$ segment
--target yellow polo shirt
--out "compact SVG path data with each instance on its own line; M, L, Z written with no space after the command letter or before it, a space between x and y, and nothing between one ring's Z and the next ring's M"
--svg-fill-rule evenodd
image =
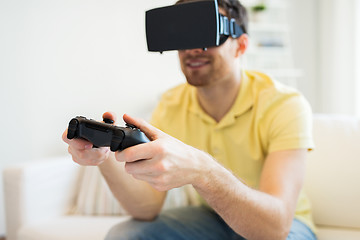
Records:
M262 73L251 71L245 71L242 75L242 80L238 96L229 112L218 122L205 113L199 104L197 99L196 88L186 83L178 86L166 92L154 112L151 121L154 126L185 143L210 154L225 167L242 179L252 188L258 188L261 172L266 156L270 153L275 151L304 148L313 149L312 130L312 115L310 106L303 96L298 92L275 81L270 77ZM301 190L296 210L295 217L306 224L313 230L315 230L311 215L310 204L305 194Z

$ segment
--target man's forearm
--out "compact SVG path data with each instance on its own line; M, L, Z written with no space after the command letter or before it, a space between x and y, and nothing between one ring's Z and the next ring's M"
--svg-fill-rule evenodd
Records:
M124 170L124 163L116 162L114 155L111 153L109 158L103 163L99 165L99 169L107 182L113 194L130 215L137 219L144 220L151 220L156 217L161 210L166 194L166 192L160 192L151 187L148 183L135 179Z
M231 173L219 164L217 163L208 174L204 174L202 179L193 185L199 193L208 203L224 220L233 230L247 239L286 239L292 220L288 218L289 214L284 204L280 199L265 193L252 189L244 184Z

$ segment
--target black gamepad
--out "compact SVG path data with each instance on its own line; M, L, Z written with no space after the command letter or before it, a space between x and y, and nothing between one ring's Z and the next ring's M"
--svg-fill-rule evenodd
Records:
M134 126L126 123L126 127L121 127L110 124L111 120L107 119L103 119L105 123L97 121L80 116L79 116L72 119L69 123L68 131L67 136L68 139L78 138L82 138L89 141L93 143L94 147L110 147L110 151L120 151L124 149L138 144L145 143L150 141L143 132Z

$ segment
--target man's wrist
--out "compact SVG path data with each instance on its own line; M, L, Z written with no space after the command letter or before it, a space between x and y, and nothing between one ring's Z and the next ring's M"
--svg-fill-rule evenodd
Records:
M112 171L110 170L114 169L114 165L118 165L121 163L116 160L114 152L110 152L107 158L103 162L98 165L99 169L103 172L106 171Z
M197 189L204 189L208 188L209 184L211 184L211 180L218 169L218 168L222 166L209 154L203 151L199 151L198 156L203 164L199 167L197 176L192 183L193 187Z

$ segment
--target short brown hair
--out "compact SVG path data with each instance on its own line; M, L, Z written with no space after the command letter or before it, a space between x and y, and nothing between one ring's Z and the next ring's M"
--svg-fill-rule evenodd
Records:
M248 16L246 8L241 4L239 0L217 0L219 8L220 8L224 9L228 18L234 18L237 24L242 28L245 33L248 33ZM205 0L178 0L174 5L179 4L187 2L203 1Z

